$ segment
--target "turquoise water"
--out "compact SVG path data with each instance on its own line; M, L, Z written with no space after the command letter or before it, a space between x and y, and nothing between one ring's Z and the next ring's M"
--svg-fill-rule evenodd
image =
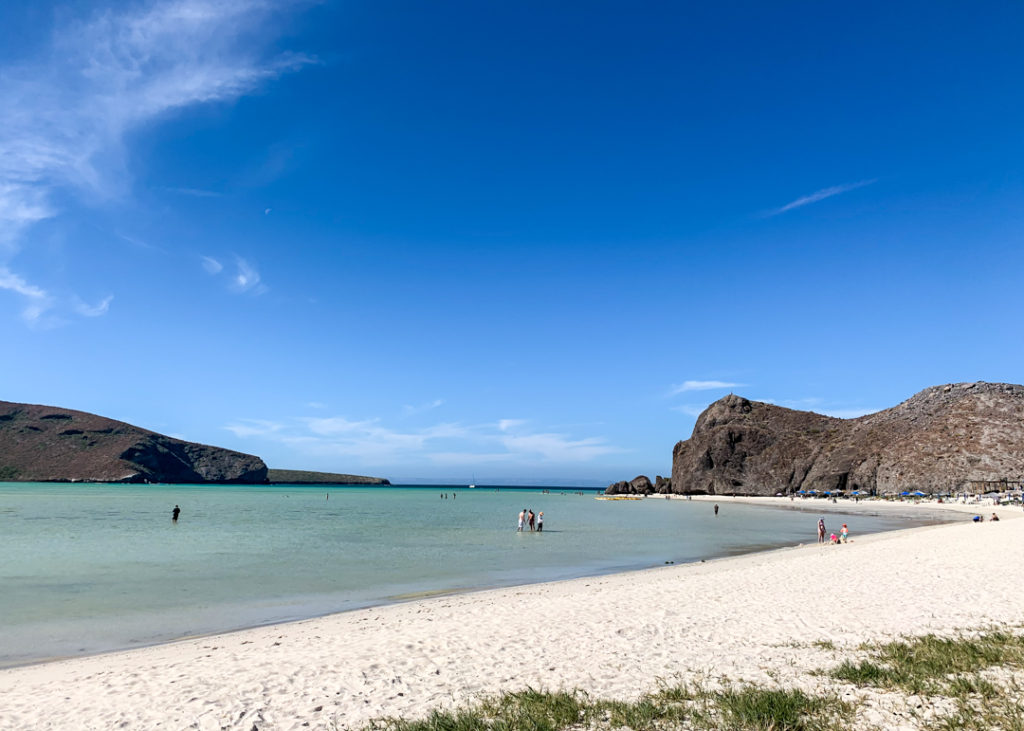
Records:
M716 519L708 503L696 501L597 501L591 491L582 495L554 488L549 492L485 488L457 490L457 498L441 499L439 493L455 494L455 488L359 488L279 486L149 486L0 483L0 666L143 645L181 637L319 615L433 593L529 583L699 560L815 540L817 514L727 503ZM895 517L825 515L830 530L848 522L853 535L918 525ZM516 516L523 507L546 513L543 534L516 533ZM169 520L175 503L183 509L177 525Z

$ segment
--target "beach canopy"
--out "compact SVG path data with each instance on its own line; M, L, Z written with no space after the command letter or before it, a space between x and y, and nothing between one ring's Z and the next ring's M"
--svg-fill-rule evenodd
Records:
M860 495L862 491L856 490L851 493L853 495Z
M925 493L921 491L915 491L913 494L913 495L918 496L926 496L926 493Z
M899 494L902 496L909 496L910 494L908 491L904 491Z

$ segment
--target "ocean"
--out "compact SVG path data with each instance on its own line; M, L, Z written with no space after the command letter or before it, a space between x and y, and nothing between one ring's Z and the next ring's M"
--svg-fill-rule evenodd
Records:
M679 500L597 501L593 491L455 487L223 486L0 483L0 666L142 646L195 635L298 619L436 594L548 581L695 561L815 541L818 514L725 502L717 519L708 502ZM853 536L926 523L889 516L825 514L830 532L847 522ZM523 507L544 512L544 533L516 533L516 517ZM172 524L171 510L180 504L180 520Z

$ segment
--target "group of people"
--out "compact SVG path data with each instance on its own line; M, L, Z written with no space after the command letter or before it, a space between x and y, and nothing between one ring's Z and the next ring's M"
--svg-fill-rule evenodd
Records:
M984 522L984 517L980 515L976 515L972 518L974 522ZM989 519L991 523L992 522L999 521L999 516L993 511L991 518Z
M847 524L843 523L838 536L833 532L829 537L827 542L831 544L847 543L849 533ZM826 525L822 516L818 522L818 543L826 543Z
M541 510L536 516L533 511L524 508L518 515L518 526L517 531L520 532L524 531L524 527L528 525L529 531L543 532L543 526L544 514Z

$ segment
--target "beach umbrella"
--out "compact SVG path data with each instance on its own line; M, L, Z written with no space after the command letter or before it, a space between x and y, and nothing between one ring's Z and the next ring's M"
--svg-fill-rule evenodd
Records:
M899 494L902 496L909 496L910 494L908 491L904 491Z
M797 494L806 494L806 491L804 490L801 490L797 491Z
M915 496L921 497L926 496L926 493L925 493L921 491L916 491L912 494Z
M860 495L862 491L856 490L851 493L853 495Z

